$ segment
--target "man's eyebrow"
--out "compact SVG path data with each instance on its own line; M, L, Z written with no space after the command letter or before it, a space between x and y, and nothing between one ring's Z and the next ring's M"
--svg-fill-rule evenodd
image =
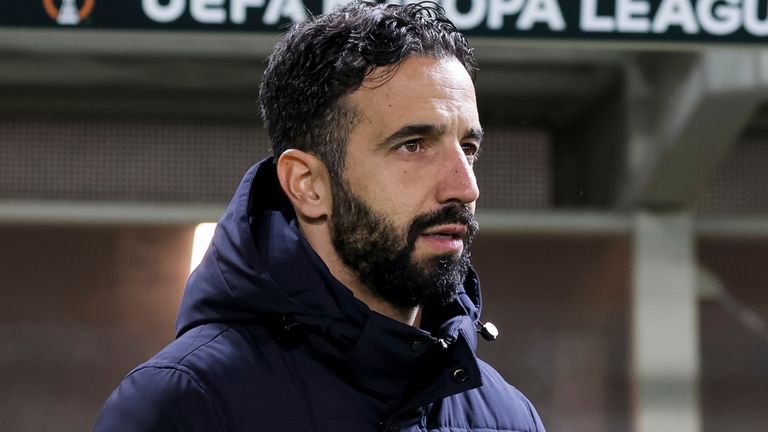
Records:
M444 134L447 130L446 125L430 124L409 124L404 126L378 143L376 148L385 148L395 144L399 141L406 138L414 136L422 136L437 137ZM485 132L482 128L478 127L471 127L462 139L474 139L481 143Z
M469 138L477 140L479 143L482 142L484 135L484 131L482 128L476 127L472 127L474 128L470 128L463 138L463 139L467 139Z
M428 124L409 124L405 125L378 143L376 148L385 148L395 144L399 141L406 138L416 136L422 136L437 137L445 133L447 129L446 125Z

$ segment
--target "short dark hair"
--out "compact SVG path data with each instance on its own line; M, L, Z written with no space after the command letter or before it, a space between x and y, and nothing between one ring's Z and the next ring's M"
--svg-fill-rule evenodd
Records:
M333 180L340 180L343 172L347 137L356 122L356 113L343 99L359 88L368 74L379 66L396 66L410 56L432 57L438 59L454 57L462 64L474 81L477 61L465 38L445 16L442 8L435 3L427 2L404 5L383 5L374 3L354 2L342 6L331 12L294 25L276 45L263 75L260 91L261 112L276 160L287 149L294 148L315 154L327 167Z

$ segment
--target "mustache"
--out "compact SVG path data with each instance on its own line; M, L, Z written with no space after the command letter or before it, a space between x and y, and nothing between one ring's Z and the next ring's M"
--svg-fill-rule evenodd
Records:
M456 203L449 203L433 211L419 215L411 222L408 232L408 245L411 246L415 245L416 240L421 233L432 227L445 224L459 224L465 226L467 230L464 240L468 245L478 231L479 226L474 215L469 206Z

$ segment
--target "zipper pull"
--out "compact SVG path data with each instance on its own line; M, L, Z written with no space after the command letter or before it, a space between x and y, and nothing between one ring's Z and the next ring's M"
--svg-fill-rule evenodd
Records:
M479 321L477 321L476 326L477 330L484 339L488 341L493 341L497 339L499 332L496 326L491 322L482 323Z

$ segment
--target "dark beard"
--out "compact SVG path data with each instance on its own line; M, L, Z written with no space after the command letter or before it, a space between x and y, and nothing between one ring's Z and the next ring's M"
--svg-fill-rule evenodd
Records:
M404 233L384 216L378 214L354 194L343 181L333 181L333 205L332 238L335 249L344 263L357 274L360 279L373 294L393 305L403 307L411 307L427 305L445 305L455 298L466 277L470 263L470 246L478 226L470 207L456 203L447 204L432 212L422 214L414 218ZM451 223L461 224L468 227L462 251L458 257L453 254L437 255L415 263L413 255L416 242L420 234L430 227Z

